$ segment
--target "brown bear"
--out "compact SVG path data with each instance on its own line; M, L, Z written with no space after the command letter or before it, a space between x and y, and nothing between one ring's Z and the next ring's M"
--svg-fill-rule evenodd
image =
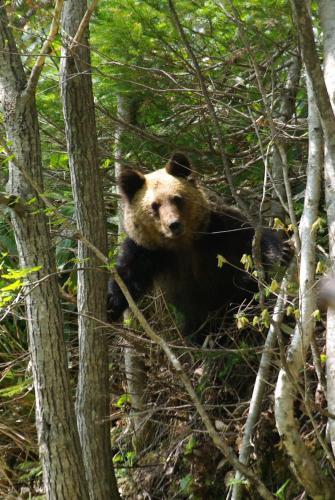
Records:
M184 335L191 336L199 332L211 314L228 306L232 308L251 298L257 289L257 283L244 269L241 263L242 254L251 255L254 230L237 209L222 205L214 206L203 189L198 186L192 174L192 167L187 157L182 153L175 153L164 168L146 175L134 170L123 170L119 180L119 187L124 199L124 226L128 237L124 241L115 267L129 289L134 301L138 300L156 284L161 288L167 300L182 316L182 328ZM264 229L261 242L263 264L267 266L280 261L283 255L283 244L277 233L269 229ZM111 321L118 319L128 305L124 296L115 281L110 280L108 299L108 316ZM224 266L218 267L218 255L224 256Z

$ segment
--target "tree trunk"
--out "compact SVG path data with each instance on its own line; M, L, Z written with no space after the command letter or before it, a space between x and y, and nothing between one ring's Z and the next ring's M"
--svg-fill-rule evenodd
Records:
M327 0L320 1L320 19L323 32L324 44L324 71L325 81L329 96L331 96L330 102L333 110L335 113L335 101L334 97L335 87L335 66L334 61L335 39L335 5L333 1ZM335 268L335 173L334 169L335 163L335 158L333 154L327 138L326 137L325 152L325 191L329 232L329 253L331 260L331 271L334 276ZM327 393L328 409L333 415L335 411L335 311L332 306L327 313L326 362L327 388ZM330 418L329 421L329 433L333 453L335 456L335 420Z
M0 1L0 90L2 95L7 139L13 159L9 163L9 175L8 190L10 194L19 197L22 204L36 197L32 210L27 204L25 211L13 210L12 219L21 268L30 268L39 266L40 270L31 273L29 279L31 286L26 295L27 320L36 400L36 422L40 454L43 470L45 491L48 499L66 500L70 499L87 500L88 496L79 440L76 424L67 369L67 361L63 335L63 322L60 304L54 257L51 250L52 244L42 199L39 195L44 192L42 179L40 141L34 89L27 89L27 82L22 63L17 51L4 6L6 2Z
M137 352L134 346L124 348L125 369L127 381L128 391L131 398L131 412L130 416L131 424L131 430L133 434L132 442L135 450L138 452L147 447L152 431L152 426L148 414L144 412L147 408L147 402L146 391L148 378L147 375L147 369L143 358L143 354ZM135 103L132 97L118 95L118 106L117 110L119 119L126 123L132 124L132 116L136 115L134 108ZM120 122L116 130L115 137L115 177L118 178L121 172L124 147L123 146L123 140L125 128ZM119 236L123 231L123 215L122 202L119 202ZM125 318L129 318L132 313L128 310L124 314Z
M108 347L99 321L106 321L106 302L108 273L101 269L101 264L93 251L86 246L84 240L78 242L78 256L79 260L78 283L79 371L76 408L78 427L91 499L106 500L119 498L112 463L109 415L109 392ZM70 46L85 13L87 5L86 0L67 0L63 11L62 22L64 47L62 51L61 75L61 87L71 179L79 233L105 255L107 254L107 236L103 195L98 169L96 128L87 29L78 44Z
M275 411L277 427L292 460L297 478L305 488L307 494L313 498L333 498L334 484L323 472L320 466L307 449L299 433L294 414L294 397L296 392L294 380L298 381L298 375L303 367L307 350L310 344L313 332L312 312L316 309L313 289L315 266L315 232L312 227L317 217L320 189L322 157L322 139L319 118L320 114L323 131L326 133L325 123L330 117L325 89L319 63L317 57L311 24L306 5L298 0L292 0L293 8L302 46L303 59L305 64L308 76L309 120L309 154L307 170L307 181L303 216L300 223L301 252L299 297L300 321L296 326L286 360L286 365L281 369L278 379L275 395Z
M273 149L272 164L272 178L274 185L274 192L271 209L271 216L280 218L284 222L286 215L284 208L278 202L278 197L286 203L286 194L283 173L283 164L281 155L278 148L279 144L281 147L281 152L287 156L287 141L280 138L276 139L276 145ZM280 104L279 117L282 123L285 124L291 120L295 110L295 101L299 83L301 71L301 56L297 54L292 57L290 62L286 84Z
M248 414L243 433L241 447L239 451L239 461L247 466L252 449L252 439L262 408L262 404L268 383L273 361L273 353L277 343L277 331L282 324L285 313L285 309L287 302L287 291L288 285L292 278L293 270L291 265L282 281L281 287L277 299L273 314L271 323L264 346L258 371L254 386L252 395L249 406ZM244 485L242 481L243 476L240 472L236 472L235 478L236 482L233 486L232 500L241 500L244 495Z

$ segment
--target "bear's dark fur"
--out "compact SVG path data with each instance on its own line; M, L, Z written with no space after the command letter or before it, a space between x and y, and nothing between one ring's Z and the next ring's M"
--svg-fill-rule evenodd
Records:
M210 314L227 306L231 307L251 298L257 289L257 283L243 268L241 261L243 254L251 255L254 230L244 219L238 210L224 206L214 207L203 190L197 186L191 175L191 166L187 158L181 153L176 153L165 168L147 175L127 170L121 176L119 184L125 203L125 226L128 236L123 243L116 265L116 269L126 284L133 299L137 301L156 284L160 286L166 296L168 303L172 304L183 317L183 333L188 336L196 332L207 319ZM269 229L264 229L261 241L262 262L267 267L280 262L283 255L283 244L277 233ZM118 319L128 305L126 300L115 281L111 280L109 288L108 305L108 314L111 321ZM225 262L222 267L218 267L218 255L224 256Z

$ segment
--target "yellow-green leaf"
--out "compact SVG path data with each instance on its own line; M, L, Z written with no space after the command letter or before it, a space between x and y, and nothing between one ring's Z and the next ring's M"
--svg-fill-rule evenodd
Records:
M238 329L242 329L248 326L249 325L249 321L247 317L246 316L238 315L236 316L237 322L237 327Z
M16 279L23 278L34 272L40 271L41 267L42 266L35 266L35 267L20 269L17 270L13 269L8 270L7 274L2 274L1 277L2 278L10 280Z
M322 217L318 217L312 225L311 229L311 233L313 233L317 231L323 227L324 223L324 219Z
M245 270L248 271L253 268L253 261L251 256L247 254L243 254L241 259L240 261L244 266Z
M278 218L274 218L273 227L273 229L278 230L285 230L285 224Z
M221 268L223 267L223 264L228 264L228 262L225 258L225 257L220 254L218 254L217 257L218 263L218 267Z
M316 268L316 273L319 274L324 274L326 270L326 266L324 262L320 261L318 261Z
M312 316L316 321L320 321L321 319L321 313L319 309L317 309L313 311Z
M274 278L271 282L269 289L270 293L274 293L279 289L279 285L277 281Z
M23 282L20 280L16 280L16 281L6 286L1 288L2 293L4 291L16 290L19 289L23 286Z
M263 309L261 313L261 318L263 323L266 328L269 328L270 324L270 315L268 309Z

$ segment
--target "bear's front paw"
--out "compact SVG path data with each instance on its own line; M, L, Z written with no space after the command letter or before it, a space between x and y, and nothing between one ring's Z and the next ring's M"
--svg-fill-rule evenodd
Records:
M109 284L109 288L107 296L107 320L110 322L117 321L121 316L128 306L128 304L125 298L117 284L111 280Z
M117 321L120 317L122 315L123 309L120 303L118 304L114 297L110 294L107 298L107 321L110 322Z

